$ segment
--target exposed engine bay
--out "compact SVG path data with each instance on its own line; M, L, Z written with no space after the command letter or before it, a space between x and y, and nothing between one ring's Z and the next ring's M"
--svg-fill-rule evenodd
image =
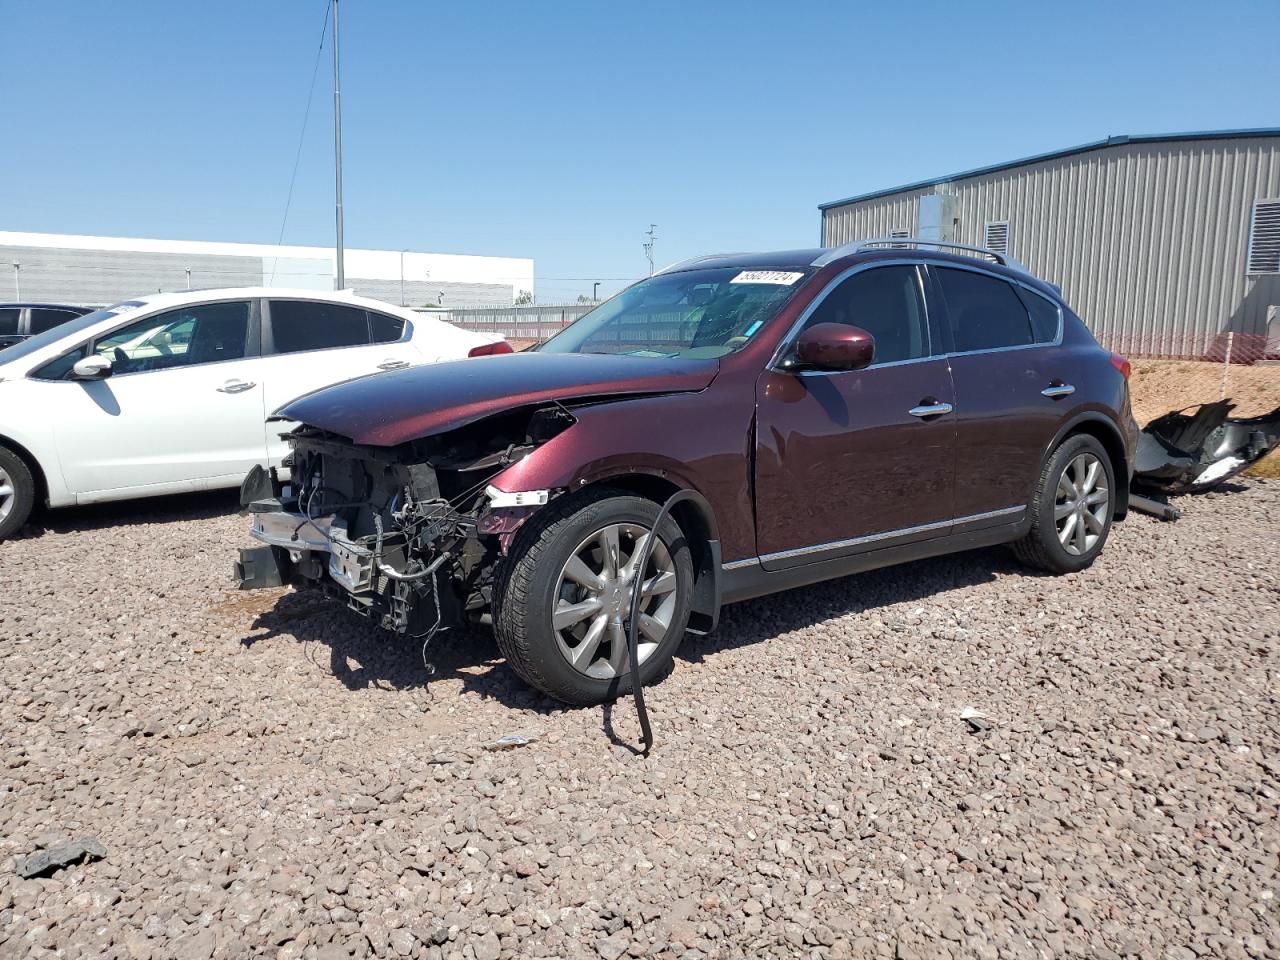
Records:
M242 551L235 575L243 588L290 584L299 587L319 587L385 629L427 641L438 630L456 626L490 607L495 571L521 524L550 498L555 491L511 494L488 485L495 476L576 422L571 412L561 404L508 412L446 433L391 447L366 446L304 424L286 436L291 446L289 482L281 482L275 470L253 469L242 486L241 501L253 519L252 535L267 546Z

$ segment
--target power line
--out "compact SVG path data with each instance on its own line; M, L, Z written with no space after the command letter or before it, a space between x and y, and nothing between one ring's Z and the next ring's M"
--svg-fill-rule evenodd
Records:
M329 14L332 0L327 0L321 35L314 63L301 130L290 180L287 197L278 240L277 247L282 246L298 170L311 108L318 70L329 20ZM273 262L271 281L274 282L276 258Z

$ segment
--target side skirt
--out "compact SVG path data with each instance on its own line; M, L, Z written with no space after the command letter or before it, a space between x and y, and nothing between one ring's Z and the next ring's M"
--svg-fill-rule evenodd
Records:
M1018 521L860 553L772 571L765 570L758 559L721 567L719 582L722 603L733 603L870 570L936 556L995 545L1020 539L1030 528L1029 517Z

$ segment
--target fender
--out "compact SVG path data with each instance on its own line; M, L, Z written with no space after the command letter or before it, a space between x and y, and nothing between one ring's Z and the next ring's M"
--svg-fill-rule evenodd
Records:
M27 463L38 485L36 497L42 497L44 505L48 507L58 507L74 505L77 501L74 493L68 489L63 478L55 444L49 441L43 455L36 455L37 444L21 441L8 432L0 433L0 445L10 449Z
M718 623L721 601L720 577L722 558L718 521L711 503L680 470L620 462L584 473L559 486L570 493L600 484L614 486L661 503L678 493L681 502L673 505L671 513L688 537L694 566L694 584L689 631L702 634L709 633ZM492 480L492 485L508 493L525 492L530 488L507 471Z
M1114 513L1115 519L1122 520L1127 515L1129 503L1129 484L1133 470L1128 446L1118 425L1104 413L1098 410L1086 408L1075 412L1061 425L1042 453L1040 462L1041 468L1065 438L1086 424L1102 431L1106 436L1103 442L1114 461L1113 465L1117 483L1122 489L1115 491L1116 499Z

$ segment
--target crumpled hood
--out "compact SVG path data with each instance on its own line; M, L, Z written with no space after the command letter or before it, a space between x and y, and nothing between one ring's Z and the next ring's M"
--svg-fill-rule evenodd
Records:
M698 391L709 385L719 370L715 359L687 359L591 354L569 354L532 352L476 358L414 367L405 370L376 374L318 390L283 405L272 418L298 421L366 445L389 446L444 432L508 409L558 400Z

